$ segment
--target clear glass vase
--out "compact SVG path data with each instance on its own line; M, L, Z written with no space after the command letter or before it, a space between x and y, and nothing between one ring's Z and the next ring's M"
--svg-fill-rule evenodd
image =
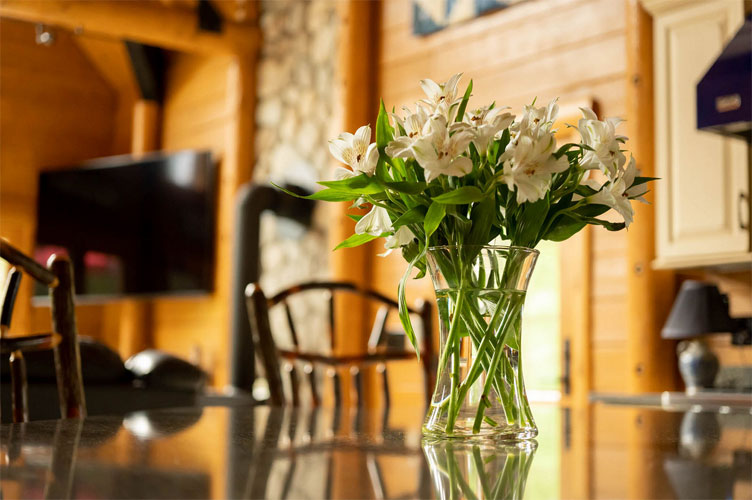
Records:
M500 440L524 440L534 438L538 432L528 403L523 380L521 345L521 316L527 288L538 254L536 250L521 247L467 246L434 246L428 249L427 259L436 294L440 326L440 347L436 386L423 428L423 434L437 438L488 438Z
M443 500L465 499L492 500L502 499L509 500L523 500L526 483L537 445L534 440L505 443L484 443L460 442L453 440L436 440L424 439L422 445L433 481L436 498Z

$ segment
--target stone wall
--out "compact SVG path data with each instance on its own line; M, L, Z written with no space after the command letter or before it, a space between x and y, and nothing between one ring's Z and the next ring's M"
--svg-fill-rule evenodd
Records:
M333 115L337 100L334 82L338 31L338 19L335 2L330 0L266 0L261 3L260 24L263 39L258 67L254 183L291 183L313 190L316 181L331 177L331 162L327 141L338 132L331 127L336 121ZM315 211L313 228L304 232L271 216L264 216L261 229L261 284L269 295L298 282L314 279L326 279L329 275L330 245L327 236L327 207L320 203ZM294 305L296 314L305 319L306 332L319 332L315 335L301 335L301 345L308 348L325 349L328 344L326 324L327 302L319 297L308 297ZM278 335L286 330L286 318L277 311L270 319L279 344L289 344L289 335Z

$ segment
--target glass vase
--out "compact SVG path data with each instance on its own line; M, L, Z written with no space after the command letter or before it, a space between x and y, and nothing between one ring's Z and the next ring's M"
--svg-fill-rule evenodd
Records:
M521 349L521 316L527 288L538 254L536 250L520 247L459 245L432 247L427 252L428 266L435 289L440 327L440 348L435 390L423 427L423 434L436 438L487 438L499 440L524 440L534 438L538 432L528 402L524 386Z
M537 445L534 440L503 443L483 443L461 442L454 440L436 440L424 439L422 445L434 484L435 497L442 500L452 500L462 498L484 500L523 500L526 483Z

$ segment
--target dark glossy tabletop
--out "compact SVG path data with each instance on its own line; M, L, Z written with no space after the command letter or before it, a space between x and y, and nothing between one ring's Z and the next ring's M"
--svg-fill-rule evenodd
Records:
M313 411L258 407L214 407L134 413L123 417L92 417L82 420L50 421L1 426L0 481L3 499L22 498L440 498L748 498L752 497L752 417L749 410L671 411L641 407L595 404L577 410L544 404L533 407L540 431L538 441L520 445L482 443L426 442L420 434L420 410L393 410L385 420L382 411L341 412L325 409Z

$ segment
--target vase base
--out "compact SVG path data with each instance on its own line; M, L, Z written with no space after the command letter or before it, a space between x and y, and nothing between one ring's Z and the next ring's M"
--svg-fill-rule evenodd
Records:
M520 427L512 426L500 428L486 427L481 428L478 433L474 433L472 427L464 428L455 428L454 433L448 434L444 428L435 428L424 425L422 431L424 438L430 440L443 440L482 441L529 442L534 443L534 439L538 434L538 428Z

